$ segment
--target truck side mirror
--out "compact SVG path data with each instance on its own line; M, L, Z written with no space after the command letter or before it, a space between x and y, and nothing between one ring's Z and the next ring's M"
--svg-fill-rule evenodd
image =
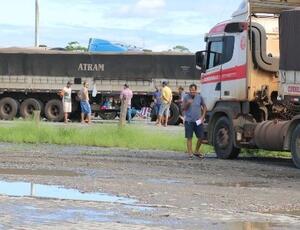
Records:
M199 51L197 52L196 53L196 68L200 70L203 73L207 72L206 71L206 61L207 51Z

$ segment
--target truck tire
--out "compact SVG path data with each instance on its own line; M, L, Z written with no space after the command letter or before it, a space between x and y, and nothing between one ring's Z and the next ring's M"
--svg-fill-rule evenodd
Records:
M234 134L233 129L231 126L228 118L224 116L224 117L219 118L215 125L213 133L213 142L214 148L218 158L223 159L233 159L237 158L240 152L240 149L235 147L234 144Z
M13 120L16 116L18 112L19 104L15 99L8 97L7 97L0 100L0 118L6 120Z
M294 163L297 168L300 168L300 123L299 126L298 124L293 132L291 140L291 148L292 158Z
M20 114L23 118L27 118L32 116L34 110L42 111L42 107L39 101L33 98L30 98L25 100L21 103L20 110Z
M60 100L54 99L46 103L45 110L45 115L46 117L49 121L58 122L62 121L64 117L63 106L62 102Z
M101 111L100 110L99 115L103 120L114 120L117 116L117 112L113 111Z
M170 116L168 120L168 125L176 125L178 121L180 113L179 110L178 106L174 103L171 103L170 110Z

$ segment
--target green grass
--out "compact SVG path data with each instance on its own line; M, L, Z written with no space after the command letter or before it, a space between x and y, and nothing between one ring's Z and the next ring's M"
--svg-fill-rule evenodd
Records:
M70 125L65 126L42 123L38 126L33 121L17 121L12 124L0 126L0 141L3 142L20 143L43 144L74 145L108 147L114 147L144 150L160 150L184 152L186 151L186 144L183 131L175 131L173 132L153 127L148 127L136 125L132 126L127 126L123 128L119 128L117 124L94 124L90 126ZM261 150L248 150L244 149L239 156L254 157L270 157L291 158L290 153L282 152L273 152ZM201 151L206 154L214 152L213 147L207 145L203 145ZM194 140L194 145L196 141Z
M44 124L42 123L38 126L33 122L16 122L12 125L0 127L0 141L4 142L21 143L28 143L37 144L41 143L65 145L80 145L89 146L112 147L116 147L134 149L168 150L179 151L185 151L185 141L182 132L173 133L159 130L160 129L149 129L137 126L127 126L123 128L120 128L116 125L98 125L94 124L90 126L65 126Z

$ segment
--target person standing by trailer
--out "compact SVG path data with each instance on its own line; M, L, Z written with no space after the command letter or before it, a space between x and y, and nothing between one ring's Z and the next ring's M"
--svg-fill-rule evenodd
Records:
M124 84L123 90L121 91L120 98L122 100L126 102L124 103L128 103L127 112L128 123L131 123L132 115L131 101L133 97L133 93L131 89L130 89L128 84Z
M200 93L197 93L197 87L195 84L191 84L189 88L190 93L186 95L183 102L183 106L185 117L185 137L187 140L187 152L190 158L194 156L201 157L202 159L203 155L200 151L200 149L202 142L203 137L204 139L204 129L203 125L205 118L207 110L207 108L203 99ZM193 155L192 146L192 142L194 132L198 140L196 145L196 149Z
M153 94L154 107L153 108L155 112L155 114L157 118L156 122L158 125L158 120L159 112L161 104L161 91L158 86L155 86L155 90L156 89L154 93Z
M85 116L87 119L87 123L90 124L91 122L91 107L89 103L89 95L88 90L89 84L85 81L84 80L83 87L80 91L79 96L80 100L81 114L81 123L85 123Z
M177 100L175 100L175 102L178 106L180 114L179 118L180 118L181 121L179 122L184 123L184 114L182 106L184 99L186 95L186 94L183 87L181 86L179 86L178 89L178 93L179 99Z
M161 98L161 104L158 118L158 122L157 125L160 126L161 126L163 120L163 116L165 116L164 122L164 126L167 127L169 115L169 112L173 97L172 94L172 90L168 87L168 83L167 81L163 81L162 83Z
M72 111L72 101L71 97L72 89L71 90L72 83L69 81L68 80L66 87L63 88L61 92L62 97L63 96L62 100L63 104L64 118L64 122L67 123L68 121L68 116Z

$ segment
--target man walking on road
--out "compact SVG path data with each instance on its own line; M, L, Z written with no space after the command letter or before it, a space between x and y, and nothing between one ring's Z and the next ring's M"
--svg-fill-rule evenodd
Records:
M204 122L207 110L207 108L203 99L199 92L198 94L197 91L197 87L195 84L191 84L189 88L190 93L186 95L183 101L183 107L185 115L185 137L187 140L187 152L190 158L194 157L192 155L202 158L203 156L200 150L201 145L204 134L203 122ZM192 146L192 142L194 132L198 140L197 141L196 148L194 153L193 155Z
M79 94L80 99L81 113L81 123L85 123L85 116L87 116L87 121L89 125L91 122L91 107L89 103L88 83L85 81L84 80L83 87Z
M133 93L131 89L130 89L128 84L124 84L124 87L122 91L121 90L120 98L122 102L122 100L126 103L128 103L127 111L128 123L130 123L132 118L132 115L131 102L133 95Z
M164 126L167 127L169 115L169 111L172 101L173 98L171 89L168 87L168 83L167 81L163 81L162 83L161 98L161 104L159 112L157 126L161 126L163 118L164 115L165 117L164 122Z
M64 118L64 122L67 123L68 121L68 114L72 112L72 106L71 91L71 85L72 85L70 81L68 81L66 87L65 87L62 89L61 94L63 96L62 100L63 104Z

